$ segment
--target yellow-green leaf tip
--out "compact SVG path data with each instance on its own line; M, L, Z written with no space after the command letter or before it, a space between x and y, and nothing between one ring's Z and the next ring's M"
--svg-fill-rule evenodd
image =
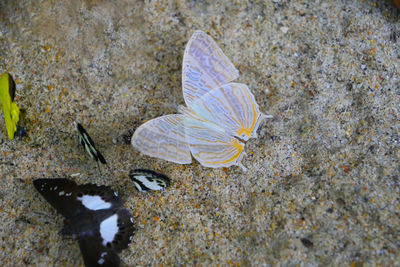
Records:
M15 83L11 75L5 72L0 78L0 103L2 104L4 117L7 130L8 136L10 140L14 139L14 133L16 132L17 126L16 128L19 118L19 114L20 112L18 106L13 102L15 94Z

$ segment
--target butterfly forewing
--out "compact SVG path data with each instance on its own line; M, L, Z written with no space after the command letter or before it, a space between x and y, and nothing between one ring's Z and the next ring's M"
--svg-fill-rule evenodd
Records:
M86 185L81 185L77 187L76 192L77 200L89 210L113 209L117 209L123 205L123 200L117 196L119 195L108 186L98 186L94 184L84 184Z
M238 71L218 46L212 39L212 38L202 31L196 31L192 36L187 45L184 54L182 70L182 75L183 93L185 101L188 107L190 107L192 102L201 97L210 91L237 78L239 75Z
M189 148L186 139L182 122L183 115L178 114L167 115L149 121L139 127L134 134L131 141L132 145L144 154L182 164L186 164L191 163L191 158Z
M77 214L82 208L81 204L76 201L76 191L77 185L74 181L66 179L38 179L33 182L35 187L42 196L61 214L66 218L70 218Z

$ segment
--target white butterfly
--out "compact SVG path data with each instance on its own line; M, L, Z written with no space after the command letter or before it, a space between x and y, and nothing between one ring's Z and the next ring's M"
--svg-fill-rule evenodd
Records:
M263 118L273 118L260 112L254 96L245 84L230 82L239 76L238 71L224 54L214 41L205 33L201 31L196 31L188 42L184 53L182 74L183 92L184 99L187 107L179 107L180 114L174 114L158 117L143 124L136 130L132 138L132 145L144 154L181 164L191 164L191 155L204 166L216 168L237 165L246 170L240 162L245 154L244 144L241 140L247 141L250 137L256 137L256 132Z

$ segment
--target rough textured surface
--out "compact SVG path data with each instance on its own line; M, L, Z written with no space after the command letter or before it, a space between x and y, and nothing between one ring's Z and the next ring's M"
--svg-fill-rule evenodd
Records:
M82 261L77 242L59 235L63 220L33 188L32 179L42 177L66 177L78 173L73 179L80 183L93 182L110 185L126 199L128 208L135 216L138 228L134 241L120 256L126 265L274 265L280 262L284 266L303 263L315 265L400 265L400 202L399 197L400 129L399 108L400 32L399 11L388 1L304 1L300 0L244 1L109 1L102 0L40 1L9 1L0 1L0 72L9 71L17 82L17 105L26 112L20 124L28 128L28 137L8 141L2 115L0 121L0 262L8 266L35 265L48 266L81 265ZM250 170L245 174L237 167L225 169L207 169L196 163L182 166L141 155L129 145L130 135L140 123L160 115L175 113L178 105L183 103L181 87L181 63L185 44L196 28L208 32L242 73L238 81L248 84L263 111L276 117L262 124L259 137L246 143L247 156L242 163ZM127 178L129 170L138 167L161 171L172 178L173 185L165 192L142 194L134 190L132 182ZM96 165L78 145L72 123L80 120L109 162L100 175Z

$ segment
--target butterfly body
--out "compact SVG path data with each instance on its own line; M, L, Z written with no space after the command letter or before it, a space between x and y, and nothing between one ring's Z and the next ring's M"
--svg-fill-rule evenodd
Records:
M231 82L239 76L238 71L224 54L214 41L204 32L196 31L190 39L185 49L182 72L183 95L187 106L179 108L180 114L175 114L163 116L153 119L140 126L135 132L132 138L132 145L144 154L181 164L191 163L191 155L204 166L216 168L237 165L245 169L241 162L245 154L244 147L244 141L257 136L256 132L264 118L272 117L261 113L253 95L247 85Z
M100 231L100 223L112 215L116 211L110 210L89 211L85 211L84 212L82 208L82 212L77 214L70 218L64 226L61 232L64 235L72 236L75 240L86 236L93 236L96 232Z
M34 181L34 186L51 205L68 220L61 232L62 234L71 236L78 241L86 267L87 266L119 266L120 260L118 255L123 249L127 248L133 236L135 229L132 218L128 210L123 207L123 202L113 190L106 186L98 186L93 184L77 185L74 181L66 179L38 179Z

